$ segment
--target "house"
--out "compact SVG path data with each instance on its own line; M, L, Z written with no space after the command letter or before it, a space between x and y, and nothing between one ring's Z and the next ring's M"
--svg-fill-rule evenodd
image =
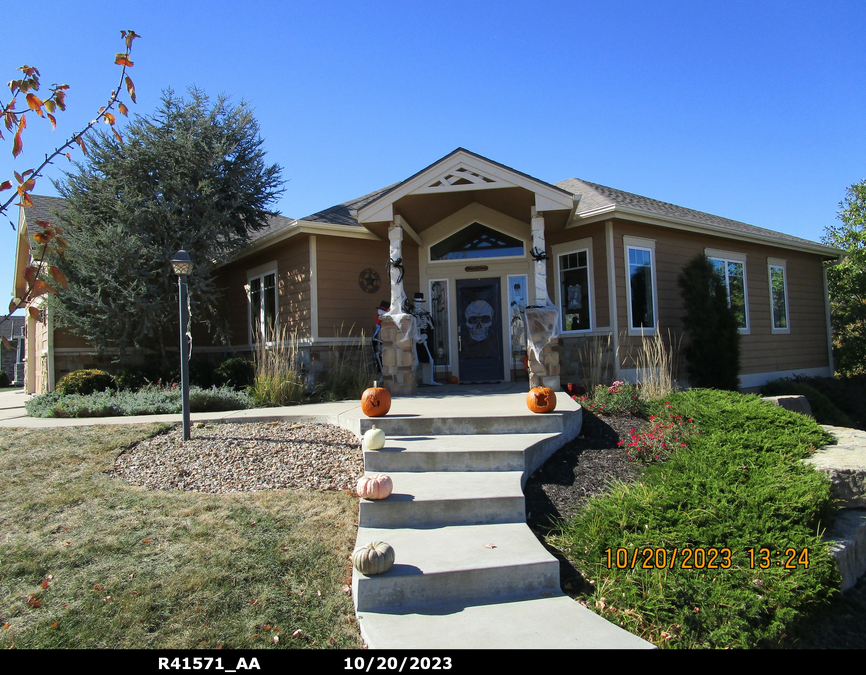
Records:
M24 330L25 326L25 318L21 316L0 317L0 336L3 340L0 350L0 369L7 375L12 386L23 386L24 378L24 363L26 350Z
M579 381L587 347L604 346L611 361L611 377L634 380L637 376L632 356L641 341L659 334L666 340L682 333L682 312L677 277L684 265L703 251L722 274L741 325L741 386L746 389L791 374L830 375L833 371L825 262L838 259L842 251L803 239L572 178L553 185L461 148L399 183L297 220L278 216L243 250L218 268L218 284L226 290L223 304L232 335L229 352L248 353L282 326L294 330L314 371L334 344L348 344L373 333L376 311L383 300L399 316L402 300L422 293L434 327L428 341L437 380L480 381L526 379L527 341L553 340L538 361L529 353L530 380L550 383ZM395 393L411 393L416 383L411 363L416 348L401 339L409 326L401 323L388 330L388 315L383 323L385 380ZM65 372L95 361L84 342L58 331L47 342L44 387ZM196 353L225 353L226 346L205 346L197 339ZM26 246L26 213L21 219L19 250ZM559 311L545 314L532 306L554 306ZM48 207L45 200L34 197L36 209Z

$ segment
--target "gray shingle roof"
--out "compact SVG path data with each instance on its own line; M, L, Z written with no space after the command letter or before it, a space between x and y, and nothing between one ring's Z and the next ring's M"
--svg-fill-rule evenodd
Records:
M55 213L59 214L61 218L66 209L66 200L62 198L37 195L30 195L34 206L25 210L25 216L28 226L32 228L37 220L47 221L51 222L57 220Z
M363 196L318 212L301 219L304 221L355 226L360 226L359 222L350 212L359 210L382 195L401 183L396 183L367 194Z
M6 317L0 317L0 336L6 337L8 339L13 339L23 337L26 318L23 316L8 316Z
M250 237L250 241L256 241L262 238L286 227L296 220L280 215L270 215L268 218L268 224L260 230L251 233Z
M582 180L572 178L555 184L576 195L582 195L576 214L586 213L601 208L611 206L635 209L664 218L671 218L692 223L728 236L746 236L775 241L781 244L815 247L820 245L815 242L779 232L683 207Z

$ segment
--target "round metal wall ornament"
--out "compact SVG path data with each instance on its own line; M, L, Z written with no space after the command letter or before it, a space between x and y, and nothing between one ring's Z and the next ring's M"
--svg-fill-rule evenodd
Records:
M367 268L362 271L359 276L359 285L364 292L372 294L378 291L381 285L380 275L372 268Z

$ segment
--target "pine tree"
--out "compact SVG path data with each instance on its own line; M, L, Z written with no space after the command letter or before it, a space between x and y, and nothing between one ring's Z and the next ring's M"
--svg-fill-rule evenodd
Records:
M827 267L827 277L830 297L835 369L843 375L853 375L866 373L866 179L849 187L845 199L841 202L838 217L842 224L827 227L823 242L846 251L846 255L837 263Z
M678 279L685 312L683 322L688 340L685 350L689 380L693 387L710 388L736 391L739 387L740 339L736 315L729 306L725 284L704 254L700 254L684 267Z
M246 103L235 106L222 96L213 104L201 90L191 89L188 100L165 91L160 107L151 117L138 117L128 125L124 141L104 133L90 145L88 159L56 186L68 203L63 222L68 247L57 264L66 274L69 287L56 298L57 319L100 349L118 348L121 361L129 352L158 347L167 362L167 345L175 344L177 320L177 279L169 262L181 247L190 254L196 270L188 277L193 320L206 322L216 338L226 339L226 327L217 310L219 294L214 282L214 265L249 242L250 234L266 226L269 214L267 208L282 191L279 166L266 164L258 125Z

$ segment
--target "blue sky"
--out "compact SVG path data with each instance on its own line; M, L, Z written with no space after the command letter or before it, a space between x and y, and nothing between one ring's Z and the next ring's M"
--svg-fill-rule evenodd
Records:
M301 217L403 179L460 146L549 182L575 177L814 240L833 222L847 186L866 178L866 136L863 132L866 103L866 4L862 0L830 2L630 2L346 2L142 0L133 3L45 0L22 9L20 18L0 25L0 71L8 82L23 63L40 68L44 89L53 82L69 83L68 111L59 115L56 132L31 115L22 156L11 159L11 134L0 145L0 182L36 164L45 153L92 118L118 80L112 55L122 49L119 30L132 28L143 37L134 43L132 76L139 96L130 113L151 114L165 87L180 92L194 84L213 96L225 93L254 107L270 161L283 165L286 192L274 208L289 217ZM0 221L0 280L10 292L15 239L6 218ZM40 180L35 193L56 194L48 179ZM47 175L61 177L66 159Z

